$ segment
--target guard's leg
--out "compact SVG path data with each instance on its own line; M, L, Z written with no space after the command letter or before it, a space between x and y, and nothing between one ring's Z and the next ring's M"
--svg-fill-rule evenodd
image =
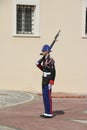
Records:
M51 91L48 86L43 86L42 88L43 100L45 112L45 114L52 114L52 104Z

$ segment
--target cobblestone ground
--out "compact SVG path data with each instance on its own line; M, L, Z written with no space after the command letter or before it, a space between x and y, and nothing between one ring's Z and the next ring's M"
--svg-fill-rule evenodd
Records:
M19 91L14 91L4 90L0 90L0 108L2 108L9 107L14 105L15 106L16 105L25 103L30 101L34 99L34 96L32 94L28 93L21 91L23 92ZM0 130L20 130L16 128L11 128L6 126L0 125Z
M23 92L19 91L14 91L4 90L0 90L0 108L6 107L10 106L24 103L32 100L34 97L32 94L28 93L21 91Z
M21 129L17 129L13 128L0 125L0 130L19 130Z
M66 94L67 93L60 95L61 98L60 99L58 94L55 96L59 98L56 98L52 98L53 104L53 114L55 115L54 118L50 119L44 119L39 116L39 115L43 113L43 105L42 96L38 96L40 97L38 99L36 95L30 93L18 91L6 91L2 90L1 92L0 90L0 130L45 130L43 129L48 130L87 130L87 95L82 95L78 97L78 95ZM31 102L29 101L34 100ZM22 105L17 105L20 104ZM13 106L14 104L14 108Z

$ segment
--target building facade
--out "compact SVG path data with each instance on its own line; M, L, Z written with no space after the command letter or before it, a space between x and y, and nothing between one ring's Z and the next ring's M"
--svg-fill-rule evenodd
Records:
M56 43L52 50L51 55L54 57L56 65L56 78L55 83L53 87L53 92L64 92L87 93L87 62L86 58L87 54L87 0L66 0L68 1L60 0L5 0L0 0L0 89L21 90L26 91L37 92L41 92L41 77L42 73L36 68L35 63L41 56L40 55L41 49L44 44L48 44L50 45L59 29L61 29L61 32Z

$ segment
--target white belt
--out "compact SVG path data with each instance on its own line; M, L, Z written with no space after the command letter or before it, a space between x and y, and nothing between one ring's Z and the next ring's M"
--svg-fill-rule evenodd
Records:
M43 72L43 76L46 77L49 75L51 75L51 72Z

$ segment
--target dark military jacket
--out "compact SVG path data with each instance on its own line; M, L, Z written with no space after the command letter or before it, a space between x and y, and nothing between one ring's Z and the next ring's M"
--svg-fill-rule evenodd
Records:
M40 70L43 71L42 80L42 85L44 86L48 85L50 81L53 81L54 83L56 72L55 67L55 63L53 59L53 58L50 57L50 55L46 56L44 56L38 61L38 65L37 65Z

